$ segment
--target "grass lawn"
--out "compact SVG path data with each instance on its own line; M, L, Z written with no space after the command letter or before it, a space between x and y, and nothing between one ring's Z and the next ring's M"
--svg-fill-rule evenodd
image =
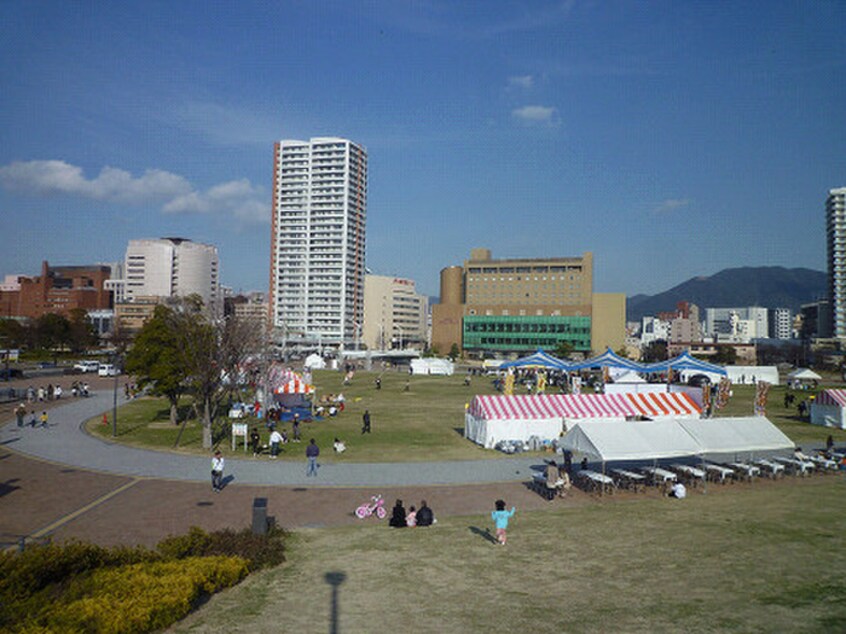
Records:
M293 536L287 564L252 576L238 586L212 598L208 604L171 630L175 632L373 632L396 631L439 632L842 632L846 612L846 477L836 475L710 488L706 495L697 490L684 501L656 498L592 500L583 505L551 505L549 511L522 512L519 508L509 527L509 543L505 548L490 543L485 531L492 528L489 515L445 518L432 529L391 530L386 524L300 531ZM327 579L342 579L333 604L333 590Z
M464 375L409 377L407 373L388 372L382 373L382 390L376 390L374 384L377 372L358 372L351 386L342 386L342 374L334 371L319 371L314 374L319 396L342 392L346 399L346 409L338 417L301 425L304 442L313 436L321 447L330 447L336 436L347 442L348 452L331 458L338 462L377 462L500 459L504 454L483 449L463 439L464 411L474 394L495 394L489 378L475 376L470 387L463 386ZM128 444L163 449L172 449L179 429L169 424L169 411L165 400L142 398L122 406L119 411L118 439ZM775 386L770 391L767 416L799 445L822 446L830 433L838 444L846 444L846 431L827 429L800 421L795 406L789 410L783 407L785 386ZM719 416L747 416L752 414L753 386L733 387L733 396ZM202 453L201 429L196 420L190 418L180 443L180 451ZM103 426L101 417L87 422L91 433L111 437L111 425ZM361 436L361 416L369 408L372 420L372 434ZM251 418L247 421L258 426L265 444L269 436L262 422ZM230 450L232 441L226 436L221 438L220 448L227 454ZM281 459L302 459L298 452L282 453ZM187 398L180 410L183 417L189 413ZM281 427L291 436L291 426L288 422ZM243 448L238 448L237 455L243 457Z

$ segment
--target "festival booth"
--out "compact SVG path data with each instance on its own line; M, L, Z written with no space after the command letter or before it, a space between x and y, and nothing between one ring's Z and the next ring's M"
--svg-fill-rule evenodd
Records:
M311 397L315 390L314 386L304 381L303 377L293 371L283 369L276 366L271 368L269 379L269 385L272 391L274 404L282 410L281 420L287 420L297 413L303 421L311 418Z
M504 362L499 365L499 369L520 368L533 368L538 369L540 368L569 371L572 366L568 363L549 354L539 348L535 353L514 361Z
M726 366L725 368L729 380L734 384L756 385L759 381L764 381L773 385L780 385L778 369L776 366Z
M492 448L500 441L526 441L533 435L544 441L551 441L579 421L590 420L604 424L647 419L698 418L702 411L687 394L633 394L533 395L502 396L498 395L477 395L471 402L465 414L465 437L487 448ZM617 430L621 425L608 425Z
M667 420L621 425L609 425L588 421L580 422L569 431L562 441L563 448L603 463L621 461L653 461L676 458L731 456L735 458L765 454L793 452L794 443L764 417L749 417L702 420Z
M454 374L454 363L448 359L428 358L416 358L410 360L410 367L412 375L435 375L450 376Z
M818 374L807 368L799 368L788 374L787 381L788 387L801 388L807 389L807 385L817 383L823 378Z
M846 429L846 390L842 389L827 389L820 392L813 401L810 406L810 422L813 424L842 429Z

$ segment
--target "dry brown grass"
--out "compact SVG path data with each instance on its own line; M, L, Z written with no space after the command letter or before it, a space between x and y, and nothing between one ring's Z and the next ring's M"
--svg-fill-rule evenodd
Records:
M216 598L172 630L178 632L374 632L397 631L440 632L651 632L702 631L770 632L836 631L846 619L846 542L846 481L843 476L820 476L812 478L697 491L685 501L650 498L599 501L580 507L559 507L543 512L518 512L509 529L508 547L492 545L485 532L491 524L489 515L445 519L432 529L395 530L372 525L298 532L293 540L288 565L256 575ZM333 590L326 580L331 573L343 573L345 580L337 589L337 619L333 621Z

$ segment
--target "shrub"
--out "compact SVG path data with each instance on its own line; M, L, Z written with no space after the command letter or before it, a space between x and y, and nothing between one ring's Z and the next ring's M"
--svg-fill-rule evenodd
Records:
M145 632L165 627L186 616L202 597L238 583L248 572L246 563L243 559L232 557L204 557L170 561L147 562L95 571L70 583L61 601L50 604L25 625L29 628L46 627L48 631L120 633Z
M266 535L254 535L250 529L238 531L227 529L207 533L196 527L192 527L187 535L167 538L158 544L157 550L165 558L177 558L204 556L231 556L240 557L247 560L250 570L254 570L277 565L285 561L284 553L285 549L284 540L288 534L282 529L273 526Z

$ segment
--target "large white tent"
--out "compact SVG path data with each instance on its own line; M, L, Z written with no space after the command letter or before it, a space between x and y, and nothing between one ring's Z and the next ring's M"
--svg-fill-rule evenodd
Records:
M636 394L528 395L476 395L468 407L465 416L465 437L488 448L492 447L501 440L528 440L532 435L544 440L553 440L578 421L585 420L623 422L638 419L699 418L701 409L690 396L684 393L664 393L655 394Z
M846 390L842 389L828 389L820 392L810 406L810 422L813 424L842 429L846 429Z
M700 420L668 420L648 422L634 422L617 425L609 425L590 421L580 422L571 429L563 439L563 448L602 462L617 461L639 461L709 455L744 455L793 450L794 444L765 417L749 417Z

